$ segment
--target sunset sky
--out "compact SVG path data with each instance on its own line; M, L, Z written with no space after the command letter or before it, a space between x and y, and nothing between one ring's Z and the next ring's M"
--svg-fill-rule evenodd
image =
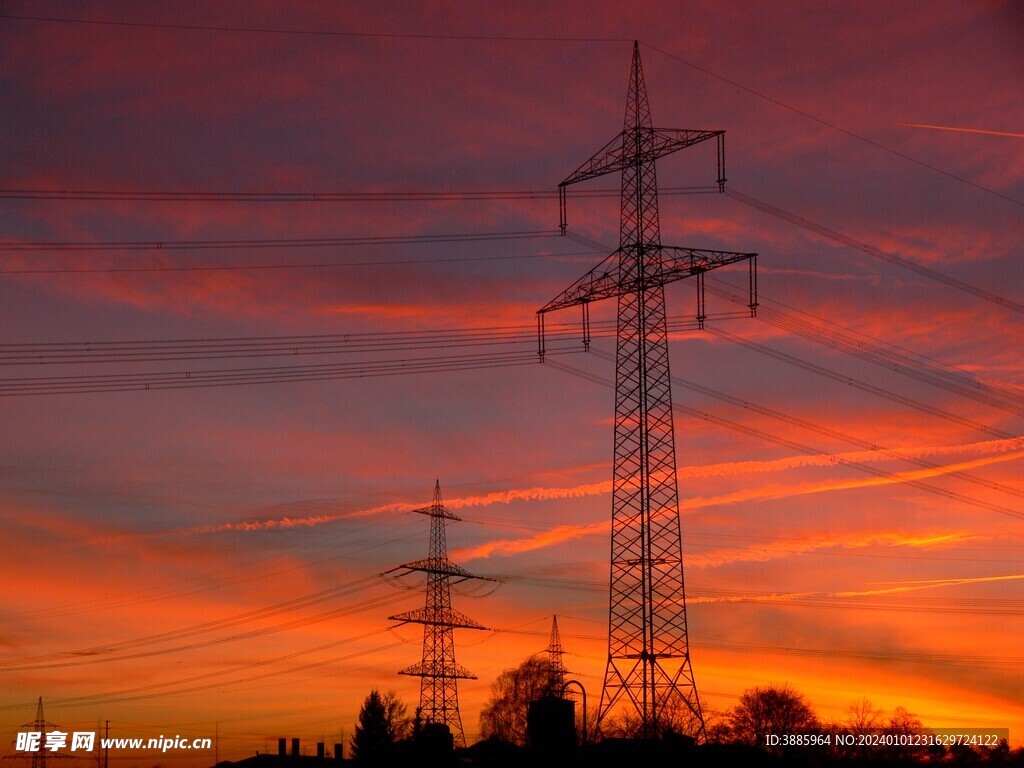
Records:
M606 656L615 306L594 305L592 353L583 352L577 311L548 315L548 362L536 361L535 312L618 245L618 178L611 176L569 189L567 237L559 237L556 185L621 130L632 44L639 40L655 127L726 130L727 192L717 195L715 149L705 142L658 162L663 243L758 253L760 315L746 313L747 270L740 264L709 275L706 329L695 329L695 287L687 280L668 287L677 450L693 672L707 714L727 711L748 686L790 682L824 718L839 720L863 696L887 712L904 705L931 727L1008 727L1016 747L1024 734L1024 291L1024 12L1016 2L752 2L616 3L409 4L241 2L101 3L8 0L0 5L0 553L0 737L7 746L43 695L49 720L73 731L110 719L112 736L219 736L220 759L242 759L286 736L332 743L350 737L359 705L371 688L394 689L414 708L420 680L394 674L420 658L421 631L386 619L423 604L419 581L379 574L427 553L429 520L410 511L429 503L435 478L460 521L447 529L452 559L499 582L457 587L454 605L493 631L457 631L458 660L479 677L459 686L463 721L471 742L492 680L546 645L552 614L558 614L568 666L598 700ZM114 764L209 766L214 756L110 754Z

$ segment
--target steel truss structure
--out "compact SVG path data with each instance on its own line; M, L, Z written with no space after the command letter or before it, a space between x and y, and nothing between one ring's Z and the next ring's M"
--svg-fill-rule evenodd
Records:
M449 728L456 746L467 746L459 710L457 679L477 679L470 671L457 663L455 657L454 628L481 629L485 627L451 607L451 584L479 578L447 559L446 522L461 519L445 507L442 500L439 482L435 482L433 501L431 506L414 511L430 517L430 537L428 558L402 564L388 572L421 572L427 574L426 607L389 616L389 620L424 625L422 661L401 670L398 674L421 677L419 712L421 724L443 724Z
M638 44L634 46L623 131L559 185L560 227L566 231L566 189L570 185L610 173L621 173L620 246L608 258L538 311L539 354L544 355L544 315L577 304L583 309L584 345L589 348L589 303L609 298L617 299L617 328L608 656L597 723L615 712L643 736L654 737L669 729L686 730L701 741L706 737L704 719L692 669L688 641L664 288L665 284L694 276L698 292L697 321L704 326L704 272L741 261L750 263L750 312L756 309L756 254L666 246L661 243L655 160L712 138L718 143L718 188L724 189L724 132L653 128Z

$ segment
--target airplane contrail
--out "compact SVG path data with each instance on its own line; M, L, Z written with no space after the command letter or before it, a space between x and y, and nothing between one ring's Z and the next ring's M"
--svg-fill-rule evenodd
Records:
M1024 138L1024 133L997 131L981 129L923 124L897 122L895 125L907 127L911 127L960 132L990 135Z

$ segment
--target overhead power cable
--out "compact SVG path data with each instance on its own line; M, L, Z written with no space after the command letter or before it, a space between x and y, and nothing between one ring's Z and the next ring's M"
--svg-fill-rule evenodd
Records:
M48 705L60 707L81 706L140 700L192 693L292 674L403 646L402 641L316 661L308 664L195 686L166 690L158 690L246 671L256 666L265 666L381 634L388 630L376 630L364 634L247 665L183 678L97 694L49 700ZM855 656L867 659L948 666L967 666L973 668L997 668L1014 667L1024 662L1021 657L996 655L931 654L862 649ZM708 639L701 643L703 647L805 656L851 656L849 652L839 649L801 648L795 647L725 642ZM513 627L497 630L487 638L508 634L546 636L544 632ZM599 642L607 640L604 636L578 633L562 635L574 639ZM0 705L0 709L24 708L25 704Z
M265 34L358 38L479 41L484 42L631 43L629 38L510 35L467 35L420 33L392 33L231 25L192 24L46 16L26 14L0 14L0 18L28 22L104 26L161 30L217 32L226 33ZM668 58L821 125L937 173L1020 206L1024 206L1024 202L928 163L837 125L715 72L705 67L645 42L644 46Z
M690 68L694 69L722 82L726 83L747 93L858 141L956 181L992 195L1019 206L1024 206L1024 201L1017 199L986 186L943 169L824 119L717 73L690 60L685 59L648 43L643 43L646 47Z
M904 597L896 596L838 595L834 593L814 592L791 594L760 590L745 590L741 592L708 588L688 588L687 593L699 604L703 601L717 601L758 605L826 608L864 610L995 615L1019 615L1024 609L1024 600L991 599L909 596ZM601 593L607 591L608 582L593 580L490 574L490 578L495 578L506 584L520 583L560 590L570 590Z
M344 539L346 547L332 547L330 555L313 559L304 559L296 566L294 558L289 558L289 564L282 567L256 568L283 558L282 554L263 556L251 561L243 568L234 566L171 582L155 587L148 587L121 594L87 600L77 600L70 606L45 608L8 612L0 615L0 621L7 622L25 618L45 617L51 619L130 607L222 589L226 586L249 582L316 566L342 558L350 558L354 552L363 553L384 546L393 547L396 542L420 536L419 532L402 534L398 533L401 523L393 522L386 539L370 544L356 535L372 527L372 523L367 522L362 525L347 527L343 533L319 537L313 542L307 542L286 548L284 552L292 555ZM297 505L289 505L292 510Z
M725 194L729 197L756 209L801 227L829 239L878 259L898 266L912 272L1018 313L1024 313L1024 304L1005 297L925 266L906 258L873 246L801 217L731 188L725 188Z
M847 459L830 452L825 452L789 439L706 412L673 402L672 409L696 419L716 424L722 427L786 447L804 455L830 457L836 464L895 483L913 487L926 492L973 506L1024 520L1024 512L980 499L975 498L890 472L868 464ZM606 387L615 387L612 382L596 374L556 361L545 361L544 364L563 372Z
M155 683L96 694L76 697L67 697L59 700L62 705L67 706L108 702L113 699L124 700L122 697L133 694L147 693L155 690L243 672L249 672L256 667L263 667L366 639L388 632L386 628L371 631L329 643L263 660L247 661L244 665L159 683ZM333 663L339 659L348 659L354 657L351 654L322 662L318 662L317 666L327 663ZM395 647L394 645L380 647L380 650ZM222 684L231 684L231 680ZM309 668L305 666L297 669Z
M169 241L66 241L58 242L36 241L0 241L0 252L42 251L47 252L77 251L158 250L188 250L262 248L284 248L418 244L536 239L559 236L558 230L536 230L532 231L471 233L425 234L397 236L327 237L315 238L247 239Z
M989 480L965 471L948 471L936 463L856 437L847 433L746 400L734 397L717 390L673 375L671 379L673 384L712 398L824 436L839 440L867 451L875 453L925 469L941 469L944 475L985 488L1024 498L1024 491L995 481ZM599 357L614 362L614 356L603 351L591 348L592 353ZM1024 449L1024 438L1016 437L1017 449Z
M403 594L364 599L358 603L269 626L225 636L196 641L180 645L113 655L102 655L66 661L50 661L5 667L0 672L15 672L72 667L128 661L177 653L242 641L303 627L356 614L369 610L378 610L405 600L407 596Z
M0 199L162 202L325 203L330 202L353 203L437 202L499 201L516 200L557 200L557 190L428 191L381 191L377 192L303 191L199 191L12 188L0 188ZM719 194L718 186L688 186L659 189L661 195ZM595 189L579 190L574 196L582 198L619 198L619 189Z
M854 377L839 373L826 367L802 359L798 357L736 335L721 329L706 325L704 331L733 343L764 355L876 396L965 427L1002 439L1015 439L1017 435L998 429L938 407L930 405L914 398L904 396Z
M787 654L786 655L855 658L882 661L895 661L918 664L993 669L1003 669L1007 666L1015 667L1024 663L1024 656L944 654L908 652L895 652L890 650L813 648L729 642L706 639L697 647ZM604 636L590 634L562 632L561 637L598 642L607 640ZM499 630L499 634L513 634L544 637L548 634L543 631L520 629Z
M924 383L1017 415L1024 415L1024 391L992 380L972 371L968 371L878 340L843 326L759 295L757 318L766 323L814 342ZM750 300L741 289L724 282L708 278L706 290L741 306L747 306ZM789 312L776 309L768 305L785 306ZM721 288L712 283L721 283Z
M0 397L53 394L72 394L234 386L240 385L393 376L429 373L487 369L538 364L535 351L453 355L429 358L407 358L378 361L366 361L312 365L272 366L189 371L156 372L38 378L24 377L0 380ZM548 354L559 355L582 352L575 345L571 348L550 350Z
M0 343L0 365L54 365L225 359L363 353L369 354L501 345L512 347L526 345L532 350L536 347L536 328L531 325L515 325L415 331L376 332L195 339L155 339L132 341L101 341ZM570 323L550 324L548 338L556 342L569 342L578 340L578 327ZM615 337L615 322L594 320L591 324L591 334L596 337ZM696 330L699 324L690 318L672 318L672 331ZM740 311L714 314L707 316L719 320L745 317L750 313Z
M0 345L0 365L127 363L220 360L238 358L286 357L359 353L364 355L355 360L317 364L267 366L4 378L0 380L0 397L136 391L375 377L533 365L537 364L535 328L525 332L523 325L443 331L346 334L194 340L153 340L142 342L92 342ZM582 353L584 348L568 334L557 333L550 338L563 343L549 347L548 354L559 355ZM611 321L594 322L591 335L596 338L614 335L614 325ZM483 348L487 351L425 356L413 354L454 348ZM668 326L674 332L698 328L694 320L676 320ZM742 316L746 313L721 313L720 319Z
M831 428L746 400L727 395L717 390L674 376L672 380L673 384L721 401L818 434L845 442L867 451L874 452L925 469L942 469L940 465L898 450L888 448L835 429ZM1024 491L998 482L989 480L965 471L948 471L943 468L943 474L979 486L1024 498ZM1024 449L1024 438L1018 439L1019 448Z
M0 274L17 275L52 275L177 273L200 272L300 270L391 266L415 264L434 265L453 263L496 261L515 261L529 259L557 259L591 254L578 252L552 254L520 254L464 257L447 257L408 259L381 259L369 261L342 261L259 264L156 265L117 267L67 267L39 268L35 267L0 269Z
M225 680L172 690L143 693L138 691L126 694L112 693L108 695L101 694L65 699L58 698L48 699L47 706L56 707L82 706L144 700L169 696L197 693L213 689L223 690L227 686L239 685L284 675L291 675L311 669L315 669L396 648L404 644L400 642L395 642L347 654L324 659L285 669L261 673L240 678ZM150 690L165 686L165 684L152 684ZM15 708L14 704L0 707L4 709ZM210 673L207 677L213 677L217 673Z
M499 35L468 35L421 33L394 33L272 27L146 22L119 20L59 17L22 14L0 14L0 18L24 21L167 30L289 35L352 38L412 39L425 40L452 40L498 42L551 42L618 43L633 42L632 39L595 37Z
M380 582L378 575L372 575L310 594L225 618L206 622L170 631L145 636L129 640L49 654L7 659L0 661L0 668L24 665L33 665L70 657L93 657L120 652L126 650L169 642L233 627L327 602L346 595L362 593L369 585Z

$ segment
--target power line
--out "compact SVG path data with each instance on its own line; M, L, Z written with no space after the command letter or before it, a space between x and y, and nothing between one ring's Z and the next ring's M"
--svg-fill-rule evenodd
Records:
M1002 439L1016 439L1017 435L998 429L938 407L929 405L917 399L898 394L886 389L802 359L798 357L736 335L724 330L706 325L705 330L711 334L764 355L876 396L965 427Z
M111 698L103 694L79 697L68 700L64 699L49 699L48 704L56 707L119 703L194 693L214 689L221 689L225 686L242 684L284 675L288 675L337 663L399 647L404 643L396 642L385 645L378 646L344 655L333 657L286 669L258 674L232 680L222 681L170 691L131 694L125 695L113 693ZM0 705L0 709L13 709L24 705ZM162 686L159 684L153 684L151 690ZM210 678L217 673L210 673Z
M694 597L697 605L720 601L724 603L741 603L754 605L789 606L840 609L995 615L1019 615L1024 608L1024 600L937 597L931 598L916 596L904 599L893 596L882 598L872 596L850 595L841 598L834 593L812 592L795 594L754 590L737 591L708 588L687 588L688 597ZM600 593L607 590L607 582L568 578L553 578L512 575L492 576L507 584L521 583L560 590L573 590Z
M489 42L552 42L613 43L632 42L632 39L620 38L552 36L474 35L415 33L389 33L357 32L336 30L241 26L237 25L211 25L124 21L15 14L0 14L0 18L24 21L169 30L292 35L357 38L482 41Z
M63 275L141 273L165 273L286 270L329 269L362 267L376 267L415 264L438 264L551 258L556 259L590 254L581 252L572 253L507 255L464 257L446 257L422 259L392 259L368 261L286 263L266 264L171 266L95 267L0 269L0 274L19 275Z
M242 26L238 25L211 25L167 23L43 16L23 14L0 14L0 18L22 21L185 31L205 31L239 33L274 34L354 38L485 41L483 42L548 42L617 43L630 42L629 38L503 35L465 35L418 33L383 33ZM1024 202L925 162L767 95L688 60L645 42L644 46L668 58L826 127L922 167L1020 206L1024 206Z
M132 341L97 341L0 343L0 365L54 365L196 360L218 360L255 357L287 357L360 353L390 353L401 351L445 349L475 346L485 347L499 345L511 347L526 345L532 350L536 344L536 331L533 326L517 325L414 331L337 333L333 334L191 339L159 339ZM555 331L549 335L555 342L577 339L573 323L552 324ZM599 337L614 337L615 321L592 321L592 335ZM698 329L697 320L674 319L671 326L674 331ZM748 316L744 311L712 314L715 319L724 320Z
M327 611L262 628L220 637L197 641L181 645L122 654L117 656L104 656L66 661L53 661L5 667L0 672L16 672L104 664L160 656L242 641L303 627L359 613L368 610L374 610L393 605L406 599L406 595L392 595L383 597L369 598L353 605Z
M0 188L0 199L95 201L172 202L314 203L340 202L345 203L442 202L500 201L517 200L557 200L557 190L423 191L342 192L338 191L194 191L67 189L45 188ZM662 194L677 195L720 193L718 186L667 187ZM619 189L589 189L578 192L574 196L584 198L618 198Z
M835 124L717 73L691 61L670 53L648 43L643 43L646 47L684 65L730 85L758 98L773 104L835 131L880 150L974 188L992 195L1019 206L1024 206L1024 202L983 185L950 172Z
M838 430L831 428L760 405L754 402L730 396L720 391L678 377L672 376L672 383L698 393L765 416L786 423L829 437L838 439L866 450L917 466L924 469L941 469L945 475L989 489L1024 498L1024 491L998 482L985 479L965 471L949 471L935 463L861 439ZM613 356L598 350L592 350L597 356L610 361L614 360ZM1018 448L1024 448L1024 439L1016 438Z
M365 639L386 633L388 629L379 629L318 646L286 654L269 659L247 662L245 665L160 683L156 683L99 694L59 699L61 705L68 706L85 703L94 704L108 701L113 697L120 697L130 694L136 694L240 672L246 672L255 667L267 666ZM396 646L389 645L378 648L382 650ZM333 663L335 659L323 663ZM297 669L305 669L310 667L306 666ZM342 658L351 658L350 654ZM232 684L231 680L224 684Z
M917 480L909 478L863 463L850 460L759 429L738 423L722 417L674 402L672 409L696 419L717 424L723 427L792 449L801 454L807 455L831 457L835 463L891 482L913 487L932 494L1019 519L1024 520L1024 512L948 490ZM556 361L544 363L563 372L606 387L614 387L612 383L600 376Z
M941 469L940 465L897 450L891 449L837 430L763 406L751 401L741 399L678 377L672 376L672 383L719 400L822 435L838 439L867 451L873 452L926 469ZM948 471L943 468L943 474L980 486L1024 498L1024 491L962 471ZM1019 447L1024 449L1024 439L1018 439Z
M254 559L244 569L236 566L173 582L154 588L148 588L109 598L76 601L73 608L61 609L57 607L6 613L0 616L0 620L7 622L17 619L39 617L55 618L135 606L176 597L188 596L318 565L344 557L350 557L353 551L364 552L383 546L393 546L396 542L406 540L417 534L397 535L396 524L392 524L392 529L387 539L375 544L368 544L364 541L352 539L353 529L348 529L339 535L319 537L316 541L286 548L284 552L296 552L344 538L353 548L332 549L332 555L318 559L303 561L302 565L292 565L282 568L254 572L253 566L280 558L280 554ZM240 570L245 573L226 579L218 578L215 584L210 582L213 577ZM355 532L372 527L367 524L356 527ZM181 588L181 586L198 583L203 586Z
M866 649L829 649L706 640L694 644L698 647L727 650L752 651L801 656L855 658L880 661L892 661L908 663L987 669L1004 669L1008 665L1016 666L1024 663L1024 656L997 656L900 652ZM548 633L536 630L509 629L498 631L503 634L514 634L544 637ZM597 635L574 633L561 633L566 638L593 641L601 641L606 638Z
M99 694L49 700L52 706L78 706L139 700L191 693L229 685L236 685L303 671L398 647L405 644L401 641L286 669L251 675L241 678L176 690L155 692L162 688L195 682L247 670L256 666L265 666L381 634L389 630L376 630L360 635L239 667ZM729 643L707 639L701 646L726 650L736 650L809 656L854 657L876 660L951 666L969 666L973 668L997 668L1024 663L1024 658L1012 656L941 654L931 654L860 649L855 652L833 649L809 648L747 643ZM543 636L545 633L515 627L495 630L487 639L502 634L510 634ZM604 636L574 633L564 635L574 639L604 641ZM550 580L561 589L574 580ZM24 704L0 705L0 709L20 709ZM518 577L542 585L545 580L532 577ZM603 589L595 581L590 588Z
M727 187L724 191L727 196L751 207L801 227L826 238L855 249L880 260L897 265L907 270L992 303L1019 313L1024 313L1024 304L1012 300L1000 295L938 271L931 269L906 258L870 245L765 202Z
M430 235L339 237L308 238L256 239L165 241L80 241L76 242L16 241L0 241L0 252L33 252L147 250L190 250L256 248L283 248L419 244L537 239L559 236L558 230L533 230L535 231L442 234Z
M869 362L887 370L894 371L916 380L1018 415L1024 415L1024 392L978 374L879 340L835 323L759 295L758 319L764 322L817 343ZM707 286L710 292L745 307L748 299L741 295L743 290L722 281L717 281L730 290ZM789 312L774 309L766 304L788 307Z
M111 654L124 650L153 645L213 632L330 601L342 596L360 593L372 584L378 582L379 576L372 575L303 596L225 618L174 630L141 637L129 640L49 654L8 659L0 661L0 668L39 664L70 656L93 657L103 654Z
M458 355L429 358L414 358L315 365L273 366L187 371L136 373L38 378L25 377L0 380L0 397L32 395L98 393L234 386L246 384L310 381L390 376L497 368L538 364L536 353L532 351ZM570 349L555 349L552 354L575 354L583 351L574 347Z

